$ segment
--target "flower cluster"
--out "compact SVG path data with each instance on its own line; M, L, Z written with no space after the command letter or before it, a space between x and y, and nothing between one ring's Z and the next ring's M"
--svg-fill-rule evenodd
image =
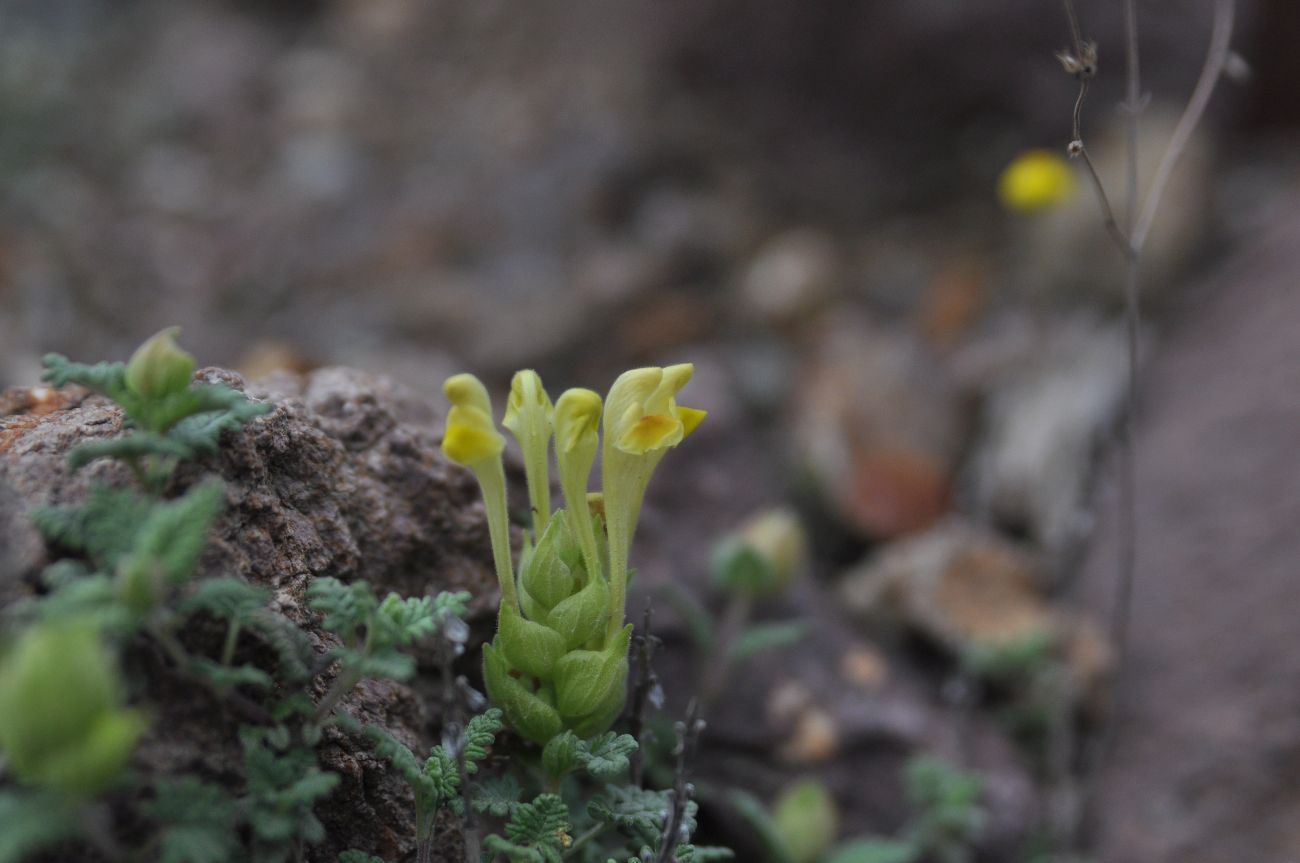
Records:
M569 389L553 404L537 374L529 369L515 374L503 423L522 449L533 519L516 573L508 529L503 453L506 439L495 429L490 399L483 384L471 374L459 374L445 381L444 391L451 404L442 446L445 455L472 470L482 488L501 596L497 636L484 650L484 676L489 696L520 735L543 744L566 729L587 738L606 730L622 710L625 698L631 626L624 623L630 545L649 478L664 455L697 427L705 412L677 405L676 395L693 375L691 364L635 369L618 377L604 402L593 390ZM566 509L551 510L549 470L552 437ZM589 477L599 451L602 463L603 493L588 493Z

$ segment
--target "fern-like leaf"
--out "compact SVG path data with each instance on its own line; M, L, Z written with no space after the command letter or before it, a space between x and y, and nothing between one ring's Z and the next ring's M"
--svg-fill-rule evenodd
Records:
M237 829L239 814L235 802L219 788L192 778L185 778L177 781L160 783L156 789L156 797L142 807L147 816L160 823L159 844L159 863L222 863L234 859L239 849Z

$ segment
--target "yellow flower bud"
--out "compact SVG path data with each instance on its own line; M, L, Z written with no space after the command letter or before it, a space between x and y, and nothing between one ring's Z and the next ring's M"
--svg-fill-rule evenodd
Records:
M553 426L554 409L537 373L531 370L521 370L514 375L503 425L512 432L522 449L535 533L539 538L546 529L550 516L550 489L548 469L548 448Z
M1025 212L1035 212L1061 204L1072 196L1075 188L1074 171L1065 159L1050 150L1032 150L1022 154L1012 161L1000 176L998 183L998 195L1005 208Z
M579 542L589 576L601 577L598 549L589 511L586 502L588 481L598 447L598 430L603 402L598 394L590 390L574 388L563 393L556 406L555 414L556 452L565 499L572 515L571 524Z

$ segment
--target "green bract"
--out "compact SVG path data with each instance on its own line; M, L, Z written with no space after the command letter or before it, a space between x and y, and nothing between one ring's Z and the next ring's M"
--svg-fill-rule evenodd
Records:
M443 387L452 404L443 441L443 454L473 471L483 492L501 595L497 638L483 650L487 692L519 735L544 744L565 730L587 739L606 731L622 710L625 699L631 626L624 624L629 549L648 479L664 454L694 430L705 414L676 404L675 396L694 371L689 363L665 368L636 369L619 377L606 400L590 390L569 389L553 404L536 373L528 369L515 374L504 423L522 446L533 521L516 572L509 537L500 435L492 428L491 407L484 385L468 374L455 375ZM550 510L549 451L553 441L567 509ZM602 455L603 491L595 508L589 503L588 479L598 452ZM599 429L603 414L605 430L602 452Z
M122 709L118 672L96 630L82 624L44 623L29 628L0 664L0 746L14 775L24 783L51 788L75 797L90 796L105 788L123 768L146 724L138 712Z

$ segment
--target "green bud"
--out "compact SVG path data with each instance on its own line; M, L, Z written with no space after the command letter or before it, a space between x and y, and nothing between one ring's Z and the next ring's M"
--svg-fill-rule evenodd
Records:
M577 758L579 746L579 739L573 732L567 731L554 737L545 745L542 756L543 767L548 776L558 779L574 769L577 765Z
M608 704L612 691L620 690L625 686L628 664L627 654L632 627L629 623L620 631L604 650L573 650L562 656L556 664L555 679L558 710L565 717L585 717Z
M95 629L80 624L39 624L29 629L0 664L0 750L6 754L12 773L23 782L49 787L74 796L91 796L106 787L123 768L146 724L137 712L121 709L119 675Z
M784 791L773 807L773 823L793 863L816 863L835 841L838 831L838 814L834 800L825 785L815 779L808 779L796 783Z
M557 604L546 617L547 626L561 635L567 649L572 650L581 647L604 629L609 612L608 603L608 586L602 577L596 576L581 590Z
M126 368L126 382L129 389L142 398L154 400L185 390L190 384L195 370L195 360L191 355L178 347L175 340L180 331L180 327L171 327L161 331L146 341L135 351Z
M156 606L166 588L166 573L157 560L149 556L134 554L122 559L117 568L116 581L119 596L134 612L142 614L148 612Z
M774 576L772 590L781 590L788 586L804 564L807 542L805 532L797 514L786 508L766 510L750 520L740 529L740 538L758 553L769 565Z
M495 643L510 666L529 675L549 681L554 674L556 664L566 649L564 638L558 633L543 624L525 619L511 607L503 603L500 608L497 637Z
M539 694L532 691L518 678L512 674L509 665L500 651L489 644L483 647L485 685L491 702L501 709L505 717L517 733L526 739L545 744L562 731L563 723L555 707Z
M712 563L713 579L718 587L727 592L760 595L774 592L779 586L778 576L774 568L757 550L742 540L733 538L721 542L715 550Z
M625 659L620 665L613 683L609 686L605 697L593 712L578 720L569 722L570 728L581 738L588 739L608 730L621 714L626 701L627 691L628 665Z
M560 556L561 545L573 545L562 541L567 533L567 525L564 510L558 510L550 520L542 536L521 568L520 586L542 607L548 610L573 593L577 584L569 565ZM545 619L543 614L535 619Z

